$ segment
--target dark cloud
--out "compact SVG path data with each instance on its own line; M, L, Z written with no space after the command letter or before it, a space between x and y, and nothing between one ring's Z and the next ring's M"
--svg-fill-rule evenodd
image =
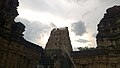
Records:
M25 24L26 28L25 29L24 35L25 39L30 40L28 41L36 42L37 39L42 37L43 35L44 37L44 34L48 33L56 26L52 23L49 25L47 25L38 21L29 21L29 20L18 17L17 19L16 17L16 21L19 21Z
M86 43L90 41L84 39L80 39L75 41L83 43Z
M72 29L71 29L76 35L80 35L81 37L85 32L86 34L86 30L85 23L81 21L77 22L76 22L71 25Z

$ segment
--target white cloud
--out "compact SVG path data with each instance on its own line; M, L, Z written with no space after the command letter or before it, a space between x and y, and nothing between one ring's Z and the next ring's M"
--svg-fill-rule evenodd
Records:
M85 32L86 34L86 27L84 22L80 21L78 22L72 23L71 28L73 29L71 29L76 35L80 35L81 37Z
M83 39L79 39L75 41L82 43L86 43L90 41Z
M16 21L19 21L25 24L26 28L25 29L24 35L25 39L26 39L37 44L41 44L39 45L43 46L47 43L44 42L47 42L48 37L46 37L46 35L49 36L50 31L54 28L56 27L53 23L47 24L42 23L38 21L30 21L26 19L18 17L17 16Z
M72 40L73 47L88 46L95 46L95 37L92 36L92 35L97 33L97 25L104 14L106 9L114 5L118 5L120 4L120 0L18 0L20 1L20 5L18 9L20 15L18 17L25 18L30 21L27 22L22 20L24 24L25 24L27 28L26 29L25 38L30 39L28 40L32 39L32 41L36 41L35 39L37 38L37 41L45 42L44 40L38 39L38 36L43 39L44 38L48 39L45 37L50 35L47 33L50 32L50 28L51 29L54 27L59 27L68 26L70 30L71 29L70 25L73 25L74 29L72 30L75 32L70 31L70 36L72 37L71 41ZM74 41L80 39L85 39L92 42L83 43L75 42L77 41ZM76 21L80 21L80 20L84 21L80 24L75 24ZM81 36L83 38L76 38L78 37L77 35ZM30 35L29 32L32 32ZM30 38L33 37L34 39ZM33 32L36 31L35 33ZM41 42L40 44L42 45ZM73 24L74 22L74 26ZM86 32L87 30L87 34Z

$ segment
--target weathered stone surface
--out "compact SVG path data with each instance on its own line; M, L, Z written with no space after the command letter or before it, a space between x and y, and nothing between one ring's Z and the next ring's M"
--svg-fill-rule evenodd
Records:
M68 28L66 27L64 28L55 28L52 30L49 38L45 48L47 50L59 49L65 52L66 52L66 50L69 52L73 51L72 50L71 42L69 36Z
M25 40L22 33L24 32L25 28L25 26L20 22L14 22L15 17L18 15L17 9L18 3L19 5L18 0L0 0L0 68L36 68L39 62L41 55L43 51L42 47L41 47L30 42Z
M10 32L12 26L15 22L14 21L15 18L18 14L17 9L18 4L19 4L18 0L0 0L1 1L0 4L0 29L4 30L5 31Z
M48 58L52 60L50 61L54 61L50 64L45 64L48 66L46 67L51 67L51 65L55 68L69 68L70 66L70 64L68 54L69 53L73 51L72 49L71 40L70 42L68 27L63 27L65 28L55 28L52 30L49 38L45 48L45 55L44 56L50 57ZM65 63L66 62L68 63ZM45 65L44 66L45 68Z
M102 19L98 25L98 31L99 31L97 35L97 41L98 47L101 46L108 47L109 46L113 46L117 47L120 46L120 6L116 6L112 7L106 10L106 14L105 14L103 19Z

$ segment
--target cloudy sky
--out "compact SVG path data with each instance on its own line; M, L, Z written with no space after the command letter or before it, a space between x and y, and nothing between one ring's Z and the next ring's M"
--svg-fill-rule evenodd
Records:
M96 41L95 37L97 33L97 25L103 16L107 8L111 7L115 5L119 5L120 4L120 0L19 0L20 3L18 9L19 15L16 19L16 21L19 21L25 24L26 28L24 34L25 39L29 40L30 41L43 47L44 48L48 38L51 30L54 28L59 27L63 27L67 26L69 28L69 32L72 45L74 50L77 50L77 47L86 47L84 46L92 47L96 47Z

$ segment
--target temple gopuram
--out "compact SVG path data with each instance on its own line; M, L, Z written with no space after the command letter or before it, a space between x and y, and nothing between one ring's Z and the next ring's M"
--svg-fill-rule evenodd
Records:
M44 67L45 68L70 68L71 64L69 56L71 55L69 53L73 51L69 35L68 27L63 27L65 28L55 28L52 30L49 38L44 51L44 58L45 59L41 60L42 64ZM47 59L49 60L44 60ZM50 60L49 62L47 61Z
M69 36L69 32L67 28L68 27L62 28L56 28L52 30L44 51L44 60L41 60L40 67L45 68L120 68L120 6L114 6L112 7L107 9L105 14L104 15L104 16L98 25L98 33L96 37L97 47L92 49L88 49L81 51L73 51L72 48Z
M43 51L42 47L39 46L28 41L23 38L23 33L22 35L23 31L24 33L25 27L21 22L15 22L14 20L17 15L18 15L17 8L17 7L19 4L18 0L0 0L0 68L37 68L38 63L39 63L40 58L43 52Z

